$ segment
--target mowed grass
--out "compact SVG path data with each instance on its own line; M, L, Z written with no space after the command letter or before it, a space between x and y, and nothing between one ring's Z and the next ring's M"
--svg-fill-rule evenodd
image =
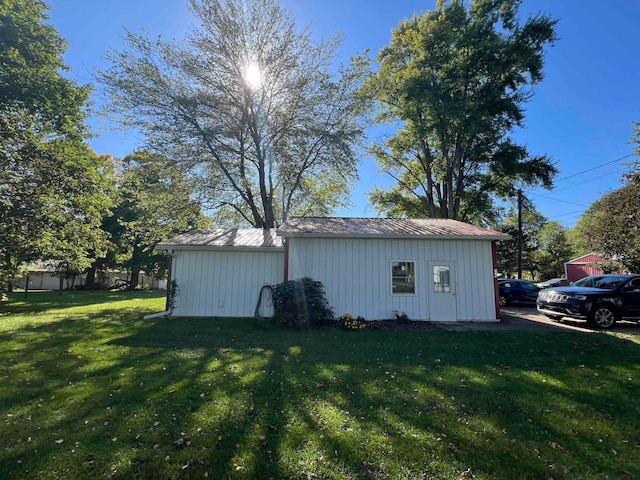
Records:
M606 333L550 332L348 331L329 329L291 331L254 319L141 319L146 314L164 310L164 297L157 293L48 293L13 294L0 305L0 477L15 479L96 479L261 478L382 479L386 478L481 479L640 479L640 346L637 339Z

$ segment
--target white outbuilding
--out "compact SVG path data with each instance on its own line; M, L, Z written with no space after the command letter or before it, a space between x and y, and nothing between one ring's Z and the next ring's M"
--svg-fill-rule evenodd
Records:
M283 281L284 263L284 251L281 238L277 236L274 229L263 229L201 229L192 231L158 244L156 248L167 250L170 256L170 263L168 284L175 280L178 290L174 303L173 316L190 316L253 317L259 294L263 286L277 284ZM263 312L266 316L272 312Z
M394 312L404 312L411 320L448 321L498 321L499 313L495 275L495 241L510 239L508 235L449 219L404 219L298 217L287 220L278 230L242 229L196 230L163 242L157 248L168 250L171 257L171 278L176 281L179 290L172 316L213 316L242 317L253 316L264 285L276 285L284 280L308 277L323 283L329 303L333 306L336 316L346 313L369 320L394 318Z

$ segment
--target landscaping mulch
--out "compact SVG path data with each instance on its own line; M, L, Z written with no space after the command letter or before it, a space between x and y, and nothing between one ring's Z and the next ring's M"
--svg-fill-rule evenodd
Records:
M372 329L389 330L393 331L416 330L437 330L441 328L432 322L428 321L412 321L406 322L407 321L388 320L384 320L382 321L377 321L378 327Z
M373 320L367 321L364 330L404 331L413 330L438 330L441 328L436 324L429 321L407 321L392 319L386 320ZM323 321L314 321L314 324L312 328L341 328L340 324L334 320L325 320Z

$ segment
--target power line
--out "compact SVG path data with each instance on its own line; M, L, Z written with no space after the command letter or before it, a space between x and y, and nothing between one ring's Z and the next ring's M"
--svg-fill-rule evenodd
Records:
M588 208L588 206L583 204L580 204L568 201L550 197L532 193L530 195L537 197L568 204L583 207Z
M563 181L574 177L603 167L620 161L635 155L635 152L611 161L590 168L570 175L559 179L555 180L555 182Z
M575 214L582 213L587 210L581 210L579 211L575 211L562 214L551 217L549 217L550 219L555 218L571 215Z
M623 170L615 170L617 171L607 173L602 175L578 182L562 188L553 188L552 190L554 193L562 191L591 182L595 180L598 180L611 175L618 174L622 173Z

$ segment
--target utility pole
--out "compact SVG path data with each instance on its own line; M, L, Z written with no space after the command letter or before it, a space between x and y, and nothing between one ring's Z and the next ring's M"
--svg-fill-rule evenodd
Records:
M522 190L518 189L517 205L518 211L518 279L522 279L522 262L523 240L522 217Z

